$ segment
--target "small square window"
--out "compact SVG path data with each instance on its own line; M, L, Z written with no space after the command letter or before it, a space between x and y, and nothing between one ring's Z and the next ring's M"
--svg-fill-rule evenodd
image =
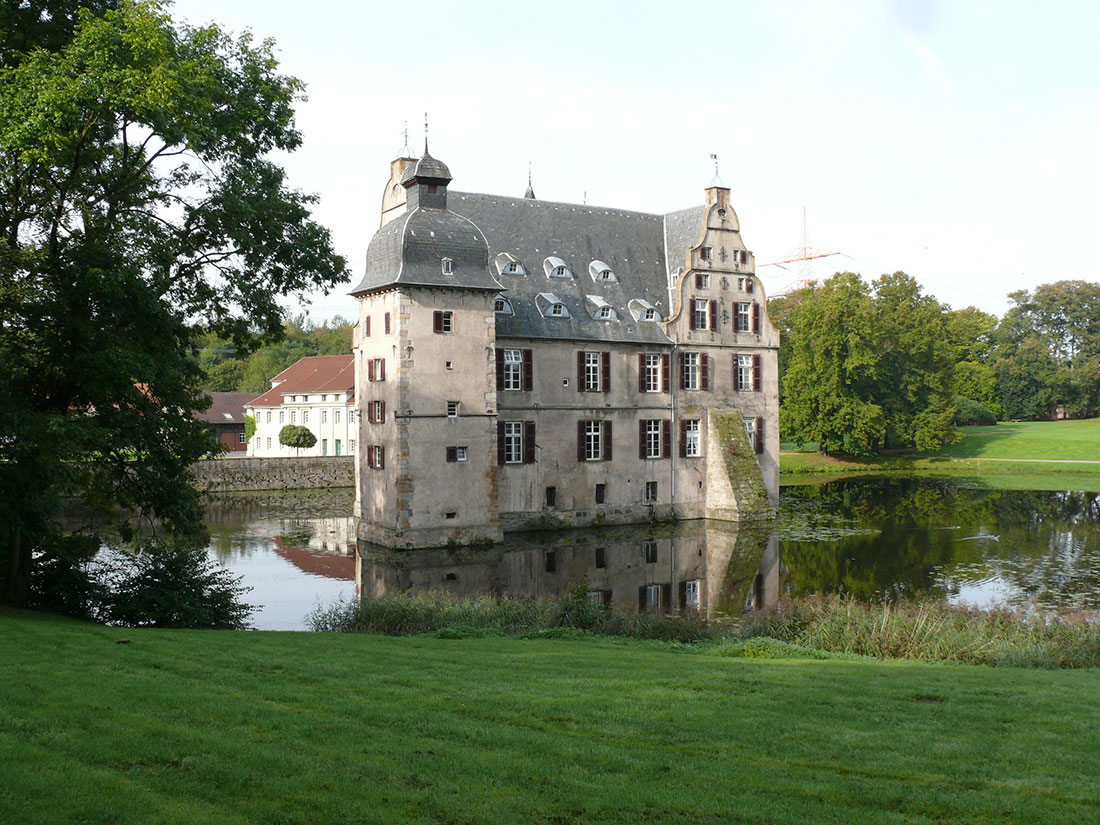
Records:
M447 401L447 418L456 418L458 415L459 405L459 401Z
M456 518L457 514L455 511L450 511L445 513L445 518L449 520L454 519Z
M456 447L456 461L461 462L465 462L467 459L467 447L463 446Z
M453 365L451 361L446 361L445 364L445 369L449 370L453 370Z

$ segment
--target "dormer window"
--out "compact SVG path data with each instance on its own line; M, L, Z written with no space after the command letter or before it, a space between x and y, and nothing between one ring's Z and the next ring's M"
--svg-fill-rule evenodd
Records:
M589 272L593 280L597 282L617 282L617 278L611 267L602 261L594 260L589 265Z
M616 318L613 311L610 306L601 307L598 313L598 318L606 320L610 320Z
M567 311L564 304L559 303L551 305L548 315L555 317L567 317Z
M494 261L498 274L502 275L506 274L514 276L524 276L527 274L523 265L517 260L515 256L507 252L501 252L495 256Z
M648 321L657 321L658 317L657 312L653 309L649 309L644 312L643 316L643 320Z
M442 259L442 270L443 274L453 274L453 260L447 256Z
M566 262L560 258L553 256L549 256L544 261L544 271L547 276L553 278L572 278L573 274Z
M508 300L502 297L496 297L494 304L494 310L496 313L509 315L514 314Z
M546 292L539 294L536 299L536 305L541 313L546 317L570 317L569 311L564 304L561 299L552 293Z
M635 298L630 301L628 307L633 318L637 321L643 321L656 322L661 320L660 314L654 306L647 301Z

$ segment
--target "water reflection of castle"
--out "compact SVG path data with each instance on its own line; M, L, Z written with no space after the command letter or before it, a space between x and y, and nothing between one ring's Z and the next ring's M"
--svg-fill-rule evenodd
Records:
M771 537L771 522L762 525L698 521L666 525L639 525L601 529L510 535L504 543L487 548L445 548L399 551L361 543L356 581L358 598L372 598L399 592L419 593L440 591L469 597L487 594L551 598L584 582L589 598L622 610L686 611L699 609L707 614L740 614L743 610L773 606L778 598L779 569L777 540Z

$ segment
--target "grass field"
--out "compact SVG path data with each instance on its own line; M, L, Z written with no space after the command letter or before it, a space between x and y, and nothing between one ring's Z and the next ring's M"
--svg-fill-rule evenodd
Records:
M0 681L0 821L16 823L649 823L1080 823L1100 821L1100 673L873 662L733 659L661 645L585 639L559 640L393 638L361 635L115 629L0 609L3 677Z
M1009 489L1065 489L1100 491L1100 418L1080 421L1003 423L990 427L962 427L963 440L934 454L907 454L878 456L866 459L842 458L815 453L808 444L799 450L795 445L785 444L791 451L781 453L781 479L783 483L815 483L815 477L871 473L900 473L980 478L993 486Z

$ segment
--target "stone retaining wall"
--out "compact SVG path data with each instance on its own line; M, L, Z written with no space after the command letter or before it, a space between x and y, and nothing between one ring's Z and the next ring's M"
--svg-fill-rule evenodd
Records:
M229 492L236 491L354 487L354 456L330 456L326 457L234 458L221 458L198 462L190 468L198 490L205 492Z

